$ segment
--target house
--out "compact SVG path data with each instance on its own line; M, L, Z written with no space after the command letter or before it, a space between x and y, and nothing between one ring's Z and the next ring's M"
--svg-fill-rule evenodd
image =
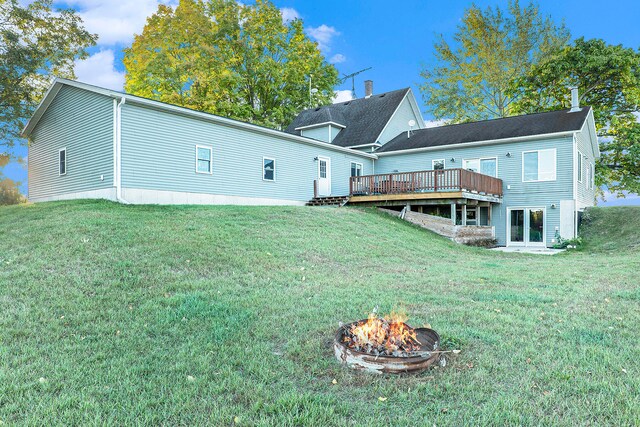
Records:
M29 200L40 201L80 198L104 198L127 203L285 205L300 205L329 196L348 196L348 204L381 206L449 218L451 224L489 229L500 245L552 246L559 237L574 238L580 213L595 202L594 165L599 153L592 109L578 106L575 90L571 109L427 129L410 88L374 95L369 81L365 98L302 111L283 132L68 80L56 79L22 133L29 138Z

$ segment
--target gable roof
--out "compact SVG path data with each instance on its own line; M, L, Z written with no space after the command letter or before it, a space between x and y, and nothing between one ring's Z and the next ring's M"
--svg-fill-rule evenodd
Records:
M573 113L568 110L562 110L474 122L420 129L413 132L408 139L406 131L399 135L378 149L375 153L381 153L417 149L469 143L548 135L562 133L569 133L581 130L591 110L591 107L585 107L578 111Z
M290 133L300 135L300 128L311 127L315 125L332 122L345 126L332 141L332 145L343 147L351 147L366 144L375 143L389 121L401 103L410 91L410 87L398 90L374 95L368 98L361 98L302 111L284 131Z
M29 137L36 126L63 86L69 86L99 94L118 100L125 99L127 103L137 104L177 114L182 114L188 116L213 122L219 124L277 137L300 143L313 145L353 155L374 159L378 157L369 153L364 153L313 139L245 122L216 115L145 98L88 84L62 78L56 78L53 82L34 113L25 126L21 134L22 137Z

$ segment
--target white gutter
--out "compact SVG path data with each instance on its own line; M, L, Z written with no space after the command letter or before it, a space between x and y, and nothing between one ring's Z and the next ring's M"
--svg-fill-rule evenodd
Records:
M121 159L121 149L122 131L121 133L122 125L121 121L122 113L122 106L126 103L126 98L122 96L116 106L114 120L115 118L115 148L114 152L115 160L115 173L114 179L116 186L116 198L118 202L125 204L130 204L122 198L122 189L121 178L122 174ZM115 98L113 102L117 102Z
M542 139L565 136L571 136L576 131L562 131L564 132L559 132L544 134L540 134L518 137L488 140L470 142L466 143L450 144L429 147L425 147L410 149L385 152L376 152L378 157L387 156L406 154L429 151L436 151L451 148L458 148L471 147L481 145L501 144L503 143L520 142L538 139Z

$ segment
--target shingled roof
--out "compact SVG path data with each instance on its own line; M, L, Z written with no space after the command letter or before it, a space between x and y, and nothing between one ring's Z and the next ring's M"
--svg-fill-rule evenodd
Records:
M350 147L365 144L374 143L407 93L411 89L402 89L375 95L368 98L360 98L344 102L302 111L284 131L289 133L299 135L301 131L295 129L328 122L333 122L345 126L333 140L331 144L343 147Z
M474 122L421 129L412 132L411 137L408 139L405 131L378 149L375 153L380 153L467 143L555 133L569 131L577 131L581 129L590 111L590 107L585 107L575 113L568 110L562 110Z

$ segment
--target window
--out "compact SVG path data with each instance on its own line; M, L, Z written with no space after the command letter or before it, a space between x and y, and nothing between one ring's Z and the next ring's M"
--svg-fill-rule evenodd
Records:
M66 175L66 148L64 148L59 150L59 175Z
M591 189L593 189L595 185L595 166L596 165L592 164L590 166L591 173L590 188Z
M351 162L351 177L360 176L362 176L363 166L361 163L353 162Z
M212 174L212 148L208 147L200 146L196 145L196 173Z
M320 178L327 178L327 161L325 160L320 159L319 162L319 174Z
M268 181L275 181L275 159L265 157L264 159L263 157L263 180Z
M445 160L443 159L438 159L436 160L432 160L432 169L435 170L441 170L445 169Z
M523 152L523 181L556 181L556 149L546 149L534 151Z
M467 159L463 160L463 168L469 170L480 173L486 175L497 177L497 158L492 158Z
M581 154L578 150L577 162L578 178L578 182L583 182L583 166L582 162L583 158L582 152Z

